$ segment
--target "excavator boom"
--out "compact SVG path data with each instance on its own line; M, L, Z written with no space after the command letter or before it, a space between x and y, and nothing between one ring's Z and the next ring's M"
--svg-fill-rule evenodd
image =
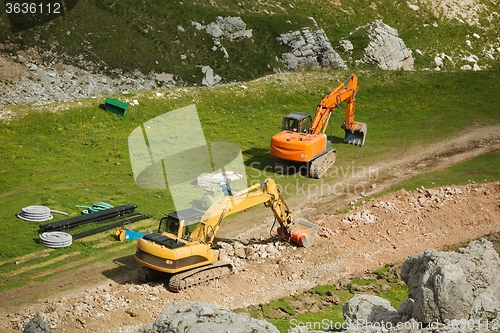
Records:
M214 238L218 231L223 218L249 208L260 204L264 204L271 209L279 226L278 233L284 238L293 242L299 246L308 247L312 245L312 239L316 230L315 225L302 219L295 221L291 212L275 181L268 178L264 182L256 184L232 195L225 196L213 204L204 214L200 222L190 235L191 240L210 245L212 245Z

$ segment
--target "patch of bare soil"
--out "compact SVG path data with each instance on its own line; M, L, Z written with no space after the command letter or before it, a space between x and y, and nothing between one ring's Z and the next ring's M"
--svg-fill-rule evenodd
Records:
M376 269L386 263L398 262L410 255L431 248L441 250L450 245L468 241L492 233L500 232L500 182L474 184L408 191L401 190L376 199L365 200L364 196L372 195L418 174L441 169L477 156L500 149L500 125L469 131L440 143L409 150L376 165L377 175L366 173L355 173L330 183L320 181L314 192L305 190L301 195L291 198L288 203L297 217L304 217L320 226L313 247L306 249L285 245L278 257L249 260L238 258L235 273L227 278L200 285L176 294L168 291L162 281L146 284L138 283L136 272L138 267L132 255L107 263L93 264L58 276L48 281L1 293L0 332L21 331L28 320L37 312L57 332L136 332L140 326L153 322L161 310L174 301L191 301L214 302L223 307L233 309L266 302L283 296L297 294L320 284L334 284L353 273ZM220 237L237 239L244 244L257 237L268 238L270 212L265 209L255 210L240 215L221 230ZM337 211L360 200L365 201L346 214L334 215ZM363 191L341 192L338 188L362 184ZM47 295L32 299L33 295Z

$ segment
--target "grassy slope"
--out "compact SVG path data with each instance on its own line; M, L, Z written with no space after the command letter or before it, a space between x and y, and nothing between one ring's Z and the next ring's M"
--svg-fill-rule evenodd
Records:
M498 52L493 52L494 60L485 56L484 50L498 47L497 32L493 27L500 25L500 17L487 14L497 9L491 1L479 0L486 10L482 15L481 24L472 26L442 17L436 19L430 6L421 5L418 11L412 10L405 2L397 3L388 0L378 1L375 9L373 2L368 0L351 1L342 0L340 5L325 0L307 1L292 0L277 2L232 1L228 0L213 2L208 0L172 2L128 0L117 2L113 1L80 0L66 15L57 18L49 23L13 33L7 16L4 12L0 13L0 43L4 41L7 51L34 46L51 51L69 62L91 69L132 72L138 70L146 74L152 71L172 73L180 83L200 84L202 75L200 66L208 65L227 82L246 81L272 72L273 68L283 68L275 57L291 49L277 44L276 37L283 33L313 26L312 17L327 34L334 48L352 69L361 69L367 66L356 62L362 58L362 51L369 41L359 28L379 18L396 30L415 56L415 69L434 68L434 56L444 53L453 58L453 62L445 61L444 69L458 68L467 63L463 58L472 54L479 56L479 66L498 66ZM240 16L252 32L252 39L241 39L236 41L220 40L230 56L226 60L221 49L213 51L214 39L205 32L196 29L193 21L206 26L215 21L218 16ZM354 45L354 54L345 53L338 41L343 39L350 39ZM471 46L464 49L465 39L473 40ZM475 33L479 35L480 39L470 37ZM422 54L415 53L417 48Z

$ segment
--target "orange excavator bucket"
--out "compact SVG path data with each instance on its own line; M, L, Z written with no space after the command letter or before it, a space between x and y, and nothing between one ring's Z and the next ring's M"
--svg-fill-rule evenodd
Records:
M286 238L300 247L310 248L313 244L313 240L317 230L317 225L308 221L302 219L298 219L295 223L296 227L292 232L290 238L286 237L282 229L278 227L277 231L280 236Z
M345 135L344 142L348 144L356 145L362 147L364 146L366 135L367 129L367 125L364 123L359 122L355 122L351 128L352 129L346 128L345 123L341 127L345 130Z

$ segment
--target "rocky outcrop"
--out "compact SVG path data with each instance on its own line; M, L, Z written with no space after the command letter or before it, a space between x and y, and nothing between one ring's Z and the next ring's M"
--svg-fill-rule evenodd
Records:
M165 332L178 333L220 332L257 333L279 333L278 329L273 325L266 321L240 315L225 309L221 309L214 303L184 302L173 302L159 314L155 322L151 325L147 325L139 330L139 332L145 332L156 333Z
M493 245L484 238L471 243L457 252L439 252L431 249L409 257L402 266L401 278L409 285L408 297L414 300L412 317L421 322L444 322L455 319L464 319L474 318L478 319L496 317L500 307L500 260L497 252L493 249Z
M409 70L413 69L414 60L412 55L412 51L407 48L403 40L398 35L398 31L384 23L380 20L376 20L366 26L367 35L370 40L368 45L364 50L363 62L373 64L384 70L398 70L400 69Z
M205 30L209 34L216 40L224 38L228 39L231 41L237 40L243 38L252 38L252 29L246 29L246 23L239 17L224 17L218 16L215 21L205 26L195 22L191 23L199 30Z
M347 69L346 65L337 52L333 48L324 30L319 28L314 21L315 25L314 28L306 27L299 31L295 31L280 35L277 39L280 44L291 47L291 51L282 54L280 60L289 71L299 71L309 69L325 68L340 69Z
M500 315L500 258L490 242L481 238L456 252L441 252L431 249L408 257L402 266L401 277L409 286L408 299L402 302L397 310L386 300L376 296L366 295L357 295L343 305L343 312L347 328L346 332L383 332L390 328L392 332L461 332L468 331L489 332L493 325L497 325Z

